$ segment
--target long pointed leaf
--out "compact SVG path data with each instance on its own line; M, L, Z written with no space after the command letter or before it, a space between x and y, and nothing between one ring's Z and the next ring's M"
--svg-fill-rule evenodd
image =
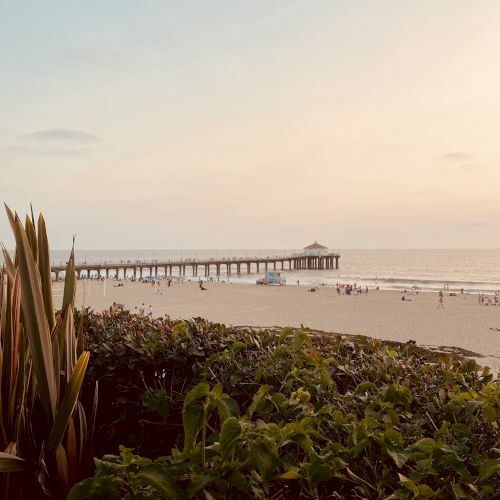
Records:
M83 320L83 316L81 316L80 319L77 338L76 349L76 354L79 358L84 349L84 337Z
M84 352L78 360L72 373L59 409L56 416L47 445L47 452L50 454L54 453L61 442L64 436L70 418L76 405L81 387L87 367L89 359L89 352Z
M79 432L79 446L78 450L79 454L78 458L78 462L80 466L83 464L84 453L86 449L88 440L88 436L87 419L84 408L79 400L77 403L78 412Z
M15 267L10 255L4 245L2 244L1 246L4 259L5 270L6 270L8 276L12 281L14 276L15 271Z
M45 221L41 213L38 220L38 260L42 287L42 291L46 314L48 320L49 328L52 331L55 322L51 278L50 250L47 237Z
M25 461L18 457L4 452L0 452L0 472L10 472L23 471L25 468Z
M33 255L34 259L38 264L38 257L37 238L35 228L30 218L26 215L25 222L25 230Z
M63 326L65 348L66 350L65 361L66 365L65 366L66 378L69 382L70 375L73 371L76 361L76 340L74 328L73 308L72 303L69 303L64 311Z
M49 416L53 419L55 415L56 397L56 390L52 354L51 338L42 297L40 278L26 234L18 218L13 221L13 230L16 242L16 254L22 287L22 308L31 351L31 356L41 404Z
M65 492L68 490L68 464L67 459L66 452L63 446L59 445L57 449L55 454L57 467L59 475L60 482L62 483L62 487Z
M73 304L74 302L76 291L75 265L74 256L74 247L72 249L66 270L64 288L62 307L63 311L69 303Z

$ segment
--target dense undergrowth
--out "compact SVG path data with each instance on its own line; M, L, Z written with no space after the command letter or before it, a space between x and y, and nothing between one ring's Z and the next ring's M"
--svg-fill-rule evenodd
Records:
M321 334L304 329L235 329L197 319L187 321L153 320L124 313L105 315L73 310L76 290L74 252L68 260L61 310L54 313L50 267L51 258L43 217L21 219L6 208L17 246L13 259L3 246L4 267L0 271L0 447L0 494L1 498L39 499L93 499L193 498L197 499L386 498L500 498L500 381L471 361L455 360L409 346L360 338Z
M396 346L369 339L363 340L339 336L312 334L305 329L274 331L229 328L197 319L187 321L151 320L124 313L110 316L84 311L81 316L86 334L85 347L91 353L84 396L91 399L98 380L99 394L95 436L96 474L73 488L69 498L395 498L497 498L500 485L500 384L487 369L479 369L475 362L425 355L409 346Z

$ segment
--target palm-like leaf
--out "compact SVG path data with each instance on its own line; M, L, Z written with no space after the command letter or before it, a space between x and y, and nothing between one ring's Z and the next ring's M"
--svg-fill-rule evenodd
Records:
M7 216L14 234L16 245L15 259L11 257L2 245L5 265L0 272L0 441L5 451L0 454L0 472L23 472L20 480L0 481L0 497L30 498L41 496L41 492L54 498L63 498L78 477L78 468L90 462L87 455L93 424L88 427L85 412L79 398L90 355L83 350L83 330L81 326L76 336L73 311L76 288L74 253L72 249L66 272L62 311L55 315L53 306L49 249L44 218L40 215L36 229L33 215L26 218L24 227L18 216L6 207ZM90 422L96 419L93 413Z
M65 394L58 411L51 432L47 446L48 453L54 453L61 442L66 430L70 418L75 408L89 359L89 352L84 352L80 357L72 373L66 389Z
M16 242L16 255L20 276L22 291L22 304L26 330L28 335L35 378L40 396L40 401L47 414L53 418L55 417L57 392L56 392L55 377L52 356L51 337L44 305L40 279L34 257L25 231L17 215L13 220L10 218Z
M24 460L14 455L8 454L9 453L0 452L0 472L8 472L23 471L26 465Z

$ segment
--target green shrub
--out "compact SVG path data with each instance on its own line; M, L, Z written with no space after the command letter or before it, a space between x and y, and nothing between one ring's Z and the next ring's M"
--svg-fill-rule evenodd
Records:
M99 433L109 432L108 447L124 442L120 456L107 455L96 461L96 474L73 489L71 498L344 498L495 498L499 484L500 472L499 428L500 382L494 380L488 369L480 370L474 362L440 359L407 346L396 346L373 340L314 334L305 329L276 331L227 328L198 319L177 323L166 319L152 321L127 314L106 316L84 313L88 347L93 354L88 374L99 381L101 393ZM132 455L131 444L149 459ZM119 393L125 400L113 404Z

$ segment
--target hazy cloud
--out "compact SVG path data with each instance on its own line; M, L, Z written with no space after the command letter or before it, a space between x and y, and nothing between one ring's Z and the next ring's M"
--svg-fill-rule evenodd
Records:
M22 138L26 140L58 142L62 141L67 142L90 143L100 142L101 138L89 133L77 130L61 128L55 128L53 129L48 129L34 132L22 135Z
M58 156L78 156L90 153L95 145L103 140L99 136L83 131L63 128L55 128L41 130L21 135L18 140L18 144L12 146L10 149L18 152L37 155Z
M58 156L78 156L88 154L93 150L90 148L70 148L50 149L31 147L13 146L8 149L16 152L35 155Z
M462 152L452 152L443 155L439 157L439 159L452 161L464 161L473 159L474 158L470 155L466 153Z

